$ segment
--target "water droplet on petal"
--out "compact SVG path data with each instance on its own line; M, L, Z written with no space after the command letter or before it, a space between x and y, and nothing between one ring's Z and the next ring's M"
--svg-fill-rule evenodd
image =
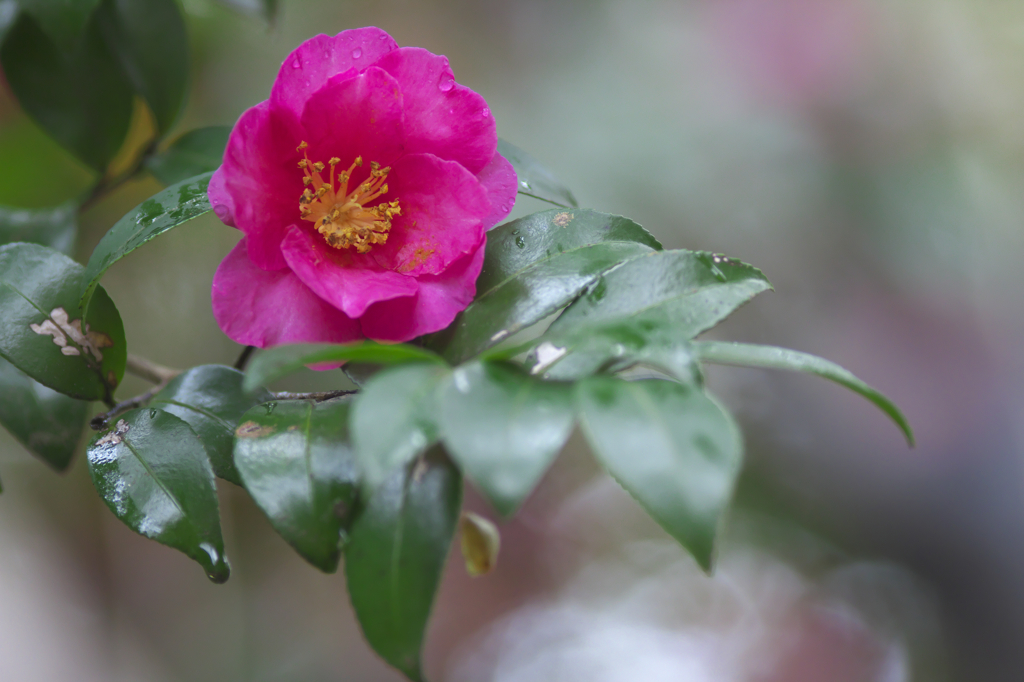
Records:
M227 206L223 204L219 204L214 207L214 213L220 220L224 221L228 219L229 214L229 210Z
M442 92L447 92L451 91L454 87L455 83L454 79L448 75L444 75L439 82L438 89Z
M506 205L503 205L502 208L502 212L504 213L508 213L510 210L510 206Z
M362 56L362 52L361 48L357 47L357 48L353 49L351 53L352 58L354 59L358 59Z
M490 109L485 107L481 112L481 116L482 118L486 118L490 116Z
M302 65L301 60L297 57L293 59L292 64L292 68L294 69L298 69L302 67Z

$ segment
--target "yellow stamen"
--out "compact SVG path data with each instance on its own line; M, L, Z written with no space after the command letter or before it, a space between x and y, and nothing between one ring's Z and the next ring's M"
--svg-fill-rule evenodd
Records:
M401 215L401 208L398 200L366 206L388 192L386 179L391 167L382 168L378 162L371 162L370 177L350 193L347 189L354 169L363 165L363 157L357 156L348 170L339 172L335 186L335 166L342 161L337 157L329 158L330 176L326 182L320 174L326 167L322 162L311 162L304 152L304 158L297 163L304 172L303 183L306 187L300 198L300 218L315 223L316 228L330 246L337 248L355 248L358 253L368 253L373 246L386 243L394 217ZM302 142L296 151L308 149L308 143Z

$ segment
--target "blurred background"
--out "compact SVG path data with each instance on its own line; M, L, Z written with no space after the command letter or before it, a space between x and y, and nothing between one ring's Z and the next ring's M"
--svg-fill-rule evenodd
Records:
M895 427L864 400L822 380L743 369L710 368L709 385L738 415L747 439L747 463L713 577L708 577L596 466L577 435L518 518L502 527L503 552L494 574L470 580L457 556L449 563L427 643L426 668L432 680L516 682L878 682L1024 679L1024 295L1024 116L1024 4L992 0L284 0L274 27L205 0L185 0L193 51L192 92L179 129L232 122L247 108L266 98L279 65L296 44L317 33L377 24L399 41L447 55L458 80L485 95L502 135L548 165L588 207L633 217L670 247L720 251L761 267L776 286L714 332L714 337L787 346L832 358L895 399L914 425L920 444L908 451ZM225 586L212 585L190 560L123 527L93 492L83 457L59 477L0 432L0 678L6 682L287 682L400 680L364 645L340 576L323 576L292 552L250 501L222 481L221 504L233 576ZM115 265L103 281L122 313L131 350L173 367L233 361L240 349L220 333L210 311L209 290L215 268L239 236L210 214L171 233ZM75 196L89 184L89 174L34 126L5 89L0 94L0 204L45 207ZM82 263L115 219L161 187L147 178L87 211L76 255ZM319 386L331 378L311 373L288 386ZM546 207L521 196L516 216ZM466 506L495 518L470 489ZM126 380L124 396L144 388Z

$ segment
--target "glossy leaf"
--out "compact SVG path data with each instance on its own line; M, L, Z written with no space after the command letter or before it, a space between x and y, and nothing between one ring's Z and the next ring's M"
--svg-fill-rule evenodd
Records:
M110 399L111 391L120 383L125 368L127 353L123 326L116 307L102 288L98 288L84 326L78 301L84 278L83 267L57 251L36 244L15 243L0 247L0 312L4 323L0 328L0 355L39 382L66 395L85 400Z
M243 13L259 17L269 24L275 23L279 9L279 4L278 0L218 0L224 5Z
M440 421L444 442L451 456L501 515L508 517L512 515L532 491L561 449L571 432L574 422L574 409L571 385L531 378L513 365L477 362L456 369L441 401Z
M739 431L730 417L698 388L673 382L653 380L631 382L609 377L593 377L577 384L577 397L581 426L597 457L608 471L662 527L690 551L705 570L711 569L716 530L730 500L741 463L742 443Z
M290 401L270 402L253 408L246 413L236 431L234 457L246 488L280 534L311 564L327 573L336 572L351 515L355 508L358 485L358 471L354 455L348 442L348 401L336 399L320 403L309 401Z
M151 197L120 219L103 237L94 250L86 267L86 279L81 292L81 307L88 310L92 294L106 270L118 260L161 234L211 210L206 190L212 174L206 174L171 186Z
M298 344L278 347L261 352L251 362L246 372L244 387L247 391L257 386L268 385L275 381L310 365L325 364L336 364L350 361L383 365L390 365L417 362L444 365L444 361L435 353L419 347L406 344L383 344L368 341L349 344Z
M5 360L0 359L0 423L31 452L59 472L65 470L73 457L87 417L87 403L56 392L36 382Z
M703 379L689 340L678 338L676 325L653 317L639 319L626 318L596 327L571 328L560 335L552 335L533 349L527 359L531 373L564 380L575 380L587 377L599 371L616 372L640 364L655 368L684 383L701 383Z
M369 380L355 399L352 411L350 428L363 477L363 491L370 494L397 468L406 463L438 440L437 405L440 390L451 375L449 370L438 365L417 363L390 368L382 371Z
M67 203L57 207L41 209L31 209L0 206L0 244L19 242L35 243L52 248L71 257L73 251L77 233L77 206L73 203Z
M226 144L231 130L230 126L210 126L189 131L173 142L166 150L147 158L145 166L159 181L166 185L171 185L205 173L213 172L221 165Z
M167 386L154 396L149 406L167 411L188 423L206 447L215 475L241 486L241 479L235 466L233 454L235 429L243 415L252 407L271 400L272 396L266 389L259 387L250 392L242 391L243 374L235 369L220 365L204 365L189 369L171 381Z
M459 516L462 488L459 473L443 453L435 450L405 467L395 470L372 498L353 526L345 560L345 570L350 598L366 638L377 653L412 680L423 680L420 659L427 622Z
M552 314L572 301L602 274L622 262L661 248L660 243L639 225L628 219L585 209L569 211L553 210L533 214L498 227L488 234L484 267L477 283L477 294L472 304L458 317L448 333L438 337L445 339L445 356L454 363L461 362Z
M79 40L100 0L16 0L19 6L34 17L46 34L58 45L72 46Z
M107 0L98 15L105 38L115 53L122 68L136 93L145 100L153 114L160 134L170 129L182 108L185 99L189 69L188 42L184 20L176 0Z
M199 563L212 581L220 583L228 579L230 571L224 552L213 471L202 443L186 422L167 412L151 407L126 412L106 431L96 435L88 450L88 463L94 486L114 514L136 532L181 551Z
M914 446L914 436L908 421L896 405L885 396L837 364L813 355L782 348L752 344L708 341L694 343L694 351L700 360L711 363L799 371L817 375L837 383L859 394L871 402L891 418L902 431L910 445Z
M656 253L634 259L602 276L588 292L575 301L549 328L542 340L568 352L573 350L565 345L572 338L585 338L589 331L619 325L628 319L639 333L646 328L668 328L677 342L685 342L715 325L755 295L771 288L770 283L758 269L743 263L708 253L679 250ZM573 379L595 372L608 356L606 351L588 355L579 352L576 358L562 360L548 371L546 377L558 379Z
M517 174L519 193L568 208L579 206L571 191L558 181L552 173L538 161L521 149L502 139L498 139L498 152L512 164Z
M127 134L133 108L132 89L102 34L100 17L103 8L92 14L80 38L70 43L57 43L46 34L30 14L22 12L8 29L0 50L0 62L7 80L23 109L56 141L94 170L102 172L120 148Z

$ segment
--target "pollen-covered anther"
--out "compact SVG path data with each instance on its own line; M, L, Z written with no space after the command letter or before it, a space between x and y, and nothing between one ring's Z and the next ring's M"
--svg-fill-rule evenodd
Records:
M300 218L315 223L316 228L330 246L337 248L353 248L360 253L369 252L373 246L386 243L394 217L401 215L399 200L371 204L389 191L386 179L391 167L382 168L378 162L371 162L370 177L350 193L347 189L354 170L363 165L363 157L357 156L349 168L335 176L335 166L342 161L337 157L331 157L328 162L330 169L329 178L325 180L321 174L326 166L321 162L311 162L305 154L298 166L304 171L303 183L307 186L300 198ZM304 141L296 151L304 151L308 146ZM311 184L314 190L307 189Z

